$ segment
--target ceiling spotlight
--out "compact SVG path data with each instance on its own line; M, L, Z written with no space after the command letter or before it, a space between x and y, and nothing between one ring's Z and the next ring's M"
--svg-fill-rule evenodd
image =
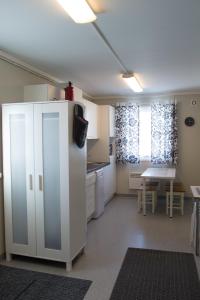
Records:
M143 90L136 78L135 78L133 74L127 73L126 74L122 74L122 77L126 83L134 92L139 93L143 91Z
M97 17L96 16L88 4L86 0L57 0L60 4L73 20L77 23L87 23L95 21Z

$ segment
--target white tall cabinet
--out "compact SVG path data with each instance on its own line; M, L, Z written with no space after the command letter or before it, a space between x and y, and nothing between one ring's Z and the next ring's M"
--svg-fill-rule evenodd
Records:
M6 248L7 260L11 259L11 254L16 254L42 258L66 262L67 270L70 270L73 258L78 255L84 247L86 242L85 172L85 148L79 149L73 142L72 136L74 103L63 101L56 102L8 104L3 105L3 148L4 170L4 200L5 214Z

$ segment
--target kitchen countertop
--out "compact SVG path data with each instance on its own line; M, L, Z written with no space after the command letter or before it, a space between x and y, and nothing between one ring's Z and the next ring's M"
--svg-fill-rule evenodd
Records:
M110 162L90 162L88 163L87 164L87 173L90 173L98 170L110 164Z

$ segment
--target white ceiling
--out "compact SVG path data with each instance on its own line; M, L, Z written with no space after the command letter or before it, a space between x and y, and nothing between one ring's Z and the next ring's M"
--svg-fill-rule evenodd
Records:
M103 32L127 68L136 74L144 89L144 94L200 90L200 0L109 0L87 0L97 8L103 11L98 15L97 24ZM99 36L91 24L78 25L74 23L60 6L56 0L0 0L0 49L33 66L65 82L70 80L91 96L133 95L133 93L120 78L120 74L123 70Z

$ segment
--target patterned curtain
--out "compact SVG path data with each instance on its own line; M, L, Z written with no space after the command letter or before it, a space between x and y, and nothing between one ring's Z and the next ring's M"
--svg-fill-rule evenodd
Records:
M151 107L151 116L152 142L151 149L152 153L151 158L152 163L157 164L169 164L176 165L178 160L177 141L177 129L176 108L176 104L153 104Z
M116 107L116 111L115 115L116 119L116 156L117 162L125 163L129 162L134 164L139 163L139 109L138 105L134 104L130 104L128 105L119 105Z

